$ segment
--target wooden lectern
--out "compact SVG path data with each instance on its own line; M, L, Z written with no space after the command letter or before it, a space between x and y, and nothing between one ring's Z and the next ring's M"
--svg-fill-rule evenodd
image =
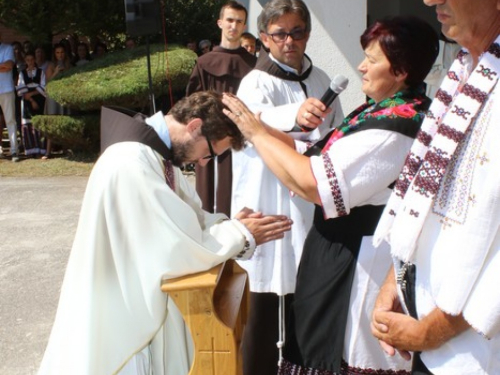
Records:
M233 260L228 261L207 271L178 278L162 280L161 290L173 299L183 316L184 320L189 328L194 342L194 359L189 375L242 375L242 359L240 349L240 345L248 311L248 280L246 272Z

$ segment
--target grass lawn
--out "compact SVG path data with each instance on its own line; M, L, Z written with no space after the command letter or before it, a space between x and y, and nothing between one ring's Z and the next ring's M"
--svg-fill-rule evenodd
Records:
M69 153L61 154L55 153L51 158L46 160L36 159L29 159L21 155L19 163L13 163L8 156L6 159L0 159L0 177L44 177L67 176L89 176L92 168L97 159L97 155L73 155Z

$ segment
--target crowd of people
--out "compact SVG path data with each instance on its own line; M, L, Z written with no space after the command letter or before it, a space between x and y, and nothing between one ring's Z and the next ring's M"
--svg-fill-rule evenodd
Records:
M252 33L248 32L242 32L239 40L240 46L247 50L250 54L258 56L260 50L261 44L260 39L256 38ZM209 52L212 51L215 46L209 39L204 39L197 43L195 40L190 40L186 42L185 47L195 52L199 56L200 56Z
M499 163L500 110L497 84L500 77L500 0L422 0L435 8L443 36L460 48L440 83L432 69L439 60L440 35L425 21L415 16L394 16L374 21L359 37L364 57L358 66L365 101L346 116L337 98L328 106L320 100L331 80L304 52L312 35L311 15L304 0L268 0L256 20L262 49L254 53L255 36L246 34L248 11L240 2L230 1L222 7L217 22L221 32L221 44L213 47L211 41L190 42L191 47L200 50L184 96L166 115L161 111L150 117L129 111L102 108L103 152L90 178L54 324L39 375L81 374L174 375L188 374L193 350L176 306L158 288L162 277L176 277L206 269L232 258L248 271L250 287L249 314L241 345L244 375L347 375L370 374L419 375L500 375L500 276L500 175L494 172ZM196 162L196 188L191 186L177 167ZM431 98L425 82L431 72L436 89ZM43 90L37 87L27 99L34 102Z
M0 132L6 126L8 130L10 149L10 159L14 162L18 162L23 151L25 158L39 158L43 160L50 158L52 149L51 141L44 134L34 127L31 120L33 116L42 114L55 115L69 114L69 109L61 106L46 94L45 87L48 82L61 73L74 67L83 65L104 55L107 51L107 45L99 40L91 46L87 41L77 41L74 37L70 36L51 46L41 45L35 45L28 40L22 43L17 41L8 44L0 42L0 95L2 93L0 121ZM125 43L126 48L135 48L135 39L128 38ZM0 143L0 158L4 159L8 156L3 153L2 147Z

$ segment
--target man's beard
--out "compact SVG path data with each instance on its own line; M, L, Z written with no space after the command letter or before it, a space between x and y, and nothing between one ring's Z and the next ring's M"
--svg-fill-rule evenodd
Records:
M172 143L171 148L171 153L172 157L171 161L173 165L177 167L181 167L186 163L188 162L188 155L192 152L190 152L192 148L190 143Z

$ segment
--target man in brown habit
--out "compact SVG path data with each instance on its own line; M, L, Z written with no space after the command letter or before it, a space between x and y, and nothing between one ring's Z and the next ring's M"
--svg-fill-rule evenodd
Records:
M242 78L255 66L256 58L240 46L240 38L245 29L248 14L246 8L237 1L229 1L221 9L217 23L221 31L221 42L219 46L214 47L212 51L199 57L191 75L186 91L187 96L198 91L212 90L221 93L225 92L236 93ZM205 166L196 165L196 189L202 201L203 209L209 212L220 212L230 216L232 169L231 152L227 151Z

